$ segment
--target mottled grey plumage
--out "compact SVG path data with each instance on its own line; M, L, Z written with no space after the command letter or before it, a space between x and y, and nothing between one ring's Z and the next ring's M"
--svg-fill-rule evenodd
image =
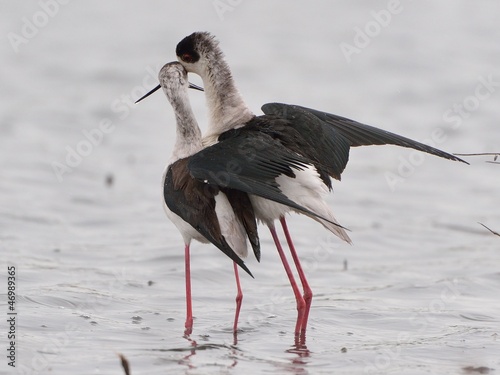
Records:
M218 46L218 42L210 33L204 32L197 32L183 39L176 47L176 53L183 63L191 64L192 70L187 70L197 73L202 77L204 84L208 107L215 110L210 110L209 129L216 128L225 131L241 125L250 120L254 115L246 106L240 94L235 85L231 72L224 58L224 54ZM218 134L213 133L209 130L204 136L204 145L215 143ZM203 61L199 61L201 55L204 57ZM219 93L225 93L220 96Z

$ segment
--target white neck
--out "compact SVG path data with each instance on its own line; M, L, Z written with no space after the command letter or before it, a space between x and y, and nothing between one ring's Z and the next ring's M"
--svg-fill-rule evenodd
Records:
M241 95L236 87L230 70L223 58L209 60L208 64L204 67L203 72L200 76L202 77L209 111L209 126L205 137L211 138L215 138L222 133L228 130L240 127L252 119L254 115L245 103Z
M169 100L174 110L176 121L176 140L171 158L171 162L174 162L180 159L188 157L194 154L202 149L201 132L191 107L187 93L183 90L179 90L177 97L169 97Z

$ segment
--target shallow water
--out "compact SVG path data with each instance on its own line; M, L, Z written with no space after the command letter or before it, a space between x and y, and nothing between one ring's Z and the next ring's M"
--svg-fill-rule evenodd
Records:
M122 374L117 353L127 356L134 374L290 373L295 374L367 373L428 374L495 373L500 369L499 239L477 223L500 231L499 195L500 168L487 157L468 157L469 166L393 147L371 147L351 150L349 166L329 199L341 223L352 230L353 247L342 243L314 222L293 215L288 221L315 295L306 344L296 346L293 335L295 316L294 299L267 229L261 228L263 261L246 260L256 279L242 275L244 298L239 333L235 342L231 331L235 292L231 263L213 247L194 243L192 261L195 326L190 339L183 338L184 306L183 244L180 236L162 212L160 180L175 137L172 111L160 92L137 106L128 103L156 84L155 74L163 63L173 60L176 42L195 30L210 30L219 37L242 93L256 113L261 104L271 101L295 103L332 112L421 140L429 141L449 152L498 152L500 29L496 20L500 5L492 2L478 4L451 0L437 3L403 2L383 27L372 23L388 9L388 2L358 2L354 4L267 2L167 2L71 2L53 7L45 25L14 50L8 33L22 34L26 20L43 25L42 3L4 2L1 15L2 41L0 132L0 216L1 276L0 305L7 312L7 265L17 266L16 372L24 374ZM349 63L340 48L343 42L354 46L357 27L373 34ZM194 91L190 98L203 126L205 117L204 95ZM2 353L7 349L5 314L0 320ZM15 373L2 355L0 373ZM64 173L54 173L53 162L69 167ZM88 146L87 137L94 137L95 145Z

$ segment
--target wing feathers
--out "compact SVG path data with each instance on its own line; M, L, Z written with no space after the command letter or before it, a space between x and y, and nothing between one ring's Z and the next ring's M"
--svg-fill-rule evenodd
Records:
M221 232L221 230L215 209L215 201L214 197L219 193L219 188L213 185L205 184L191 177L187 168L189 158L178 160L169 167L166 174L164 182L164 196L165 202L169 209L188 223L235 262L252 277L253 277L250 271L244 263L229 245Z
M447 159L467 163L463 160L455 156L438 149L399 135L371 126L360 123L350 119L312 109L294 105L290 105L278 103L267 103L262 108L263 112L267 114L271 114L290 119L300 116L302 116L306 113L313 115L325 125L334 129L348 141L350 146L384 145L389 144L414 149Z

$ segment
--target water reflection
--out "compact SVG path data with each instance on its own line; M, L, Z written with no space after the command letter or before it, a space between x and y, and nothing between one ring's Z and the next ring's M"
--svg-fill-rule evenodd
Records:
M191 347L191 349L189 352L189 354L180 359L178 363L181 365L183 365L187 366L188 370L196 368L196 366L192 364L191 359L191 357L195 355L196 353L197 344L195 340L191 339L190 335L185 333L183 337L188 341Z
M200 340L205 341L200 343L195 340L189 335L182 335L188 344L188 348L169 349L166 351L181 351L187 353L178 359L177 363L185 368L185 373L188 374L194 369L199 369L194 360L194 356L198 354L202 355L197 361L203 363L203 352L199 352L206 350L224 351L226 354L216 356L232 360L224 365L217 363L223 368L229 370L235 368L239 363L241 359L245 358L244 353L238 346L238 336L234 333L232 345L209 343L209 336L200 336ZM309 373L308 367L311 360L311 352L307 347L304 335L294 338L293 344L283 352L286 354L287 362L277 361L267 358L266 362L272 363L279 369L279 373L286 373L300 375L304 375Z
M295 354L295 356L291 358L291 363L286 366L286 368L290 373L299 375L308 374L307 368L306 367L310 361L307 359L311 357L311 351L307 348L305 335L295 336L294 343L290 348L284 352L287 353Z
M179 365L187 366L186 373L190 370L198 367L193 363L193 358L197 353L199 351L213 349L229 349L228 357L233 359L232 363L226 366L229 369L234 368L238 363L239 350L236 346L237 342L237 337L235 333L233 340L233 345L230 346L222 344L213 344L211 343L199 344L187 334L183 334L183 338L187 340L189 344L190 348L186 350L190 352L178 361ZM204 340L208 341L208 337L205 337Z

